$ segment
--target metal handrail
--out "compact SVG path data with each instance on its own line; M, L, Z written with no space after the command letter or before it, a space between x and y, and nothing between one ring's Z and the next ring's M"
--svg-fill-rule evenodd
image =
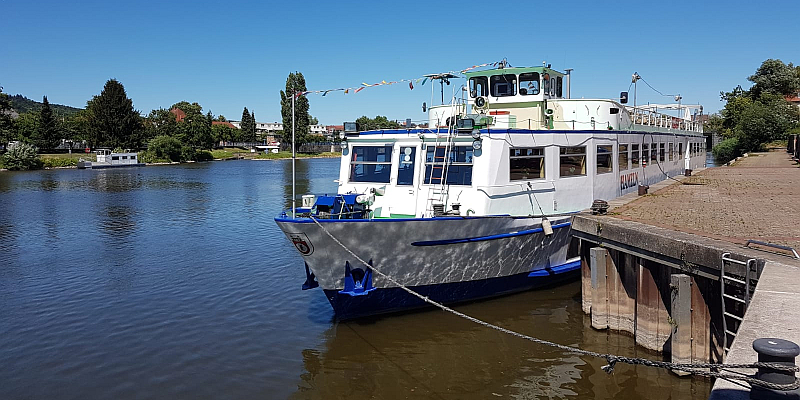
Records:
M750 239L746 241L745 247L748 247L752 243L764 246L771 247L783 250L790 251L793 253L794 258L800 259L800 256L795 249L791 247L772 243Z

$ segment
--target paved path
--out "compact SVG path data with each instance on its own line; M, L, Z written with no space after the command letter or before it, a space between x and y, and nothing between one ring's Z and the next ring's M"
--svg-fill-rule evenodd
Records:
M680 178L685 184L680 184L672 180L663 181L661 190L656 187L651 188L651 194L634 200L621 205L610 211L620 218L742 244L750 238L790 246L800 251L800 168L785 151L773 151L766 153L756 153L737 162L733 165L706 169L689 178Z

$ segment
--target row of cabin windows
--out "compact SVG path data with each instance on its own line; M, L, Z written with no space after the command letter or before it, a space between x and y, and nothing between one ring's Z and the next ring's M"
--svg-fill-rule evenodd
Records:
M653 143L653 151L650 152L649 144L642 144L640 153L640 144L619 144L618 157L618 164L621 170L629 170L629 160L632 168L637 168L640 164L646 167L649 159L653 162L677 161L681 160L683 152L683 143ZM521 180L545 179L545 164L544 147L535 147L533 148L512 148L510 152L509 165L509 177L510 181ZM586 146L559 147L559 177L586 176ZM613 145L596 145L596 174L604 174L613 172ZM690 143L691 156L699 155L705 144L697 143Z
M455 146L448 148L441 146L429 146L426 151L424 184L430 184L471 185L472 178L473 148L469 146ZM349 182L390 183L391 164L393 145L384 146L354 146L352 151ZM397 185L413 185L415 169L416 147L400 147L400 161L398 166Z
M120 156L112 156L112 160L118 160L120 159ZM132 160L136 160L136 155L133 155L129 157ZM128 158L128 156L121 156L121 157L123 160L127 160Z
M471 185L474 152L472 146L455 146L448 148L441 146L430 146L426 148L424 184ZM384 146L353 146L349 182L390 183L393 145ZM648 160L653 163L681 160L683 152L683 143L651 143L618 144L618 164L621 170L648 165ZM532 147L530 148L511 148L509 160L509 180L519 180L545 179L545 158L544 147ZM587 155L586 146L559 147L559 177L585 176ZM413 185L417 147L400 147L400 154L397 177L397 186ZM613 145L602 144L596 146L596 173L601 174L613 172ZM705 150L705 143L689 143L689 149L692 157L699 155Z
M536 95L540 94L542 90L546 94L556 97L562 97L563 91L563 79L561 76L553 77L546 73L542 78L538 72L530 72L517 75L513 74L506 74L494 75L490 77L480 76L470 78L469 82L470 94L472 98L490 95L496 97L516 96L518 92L521 96L529 95Z

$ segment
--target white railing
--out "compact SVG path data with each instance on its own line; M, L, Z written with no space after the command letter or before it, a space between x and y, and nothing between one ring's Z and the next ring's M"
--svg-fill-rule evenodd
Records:
M640 125L657 127L688 131L702 133L703 129L702 122L686 120L675 116L664 114L647 109L628 107L627 110L631 117L632 122L636 125Z

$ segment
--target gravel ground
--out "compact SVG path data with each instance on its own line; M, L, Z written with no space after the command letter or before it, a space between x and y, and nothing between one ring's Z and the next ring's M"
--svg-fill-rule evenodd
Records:
M621 218L742 244L749 239L753 239L791 246L800 252L800 168L784 150L756 153L737 161L734 165L707 169L684 181L687 184L676 183L613 210L613 214Z

